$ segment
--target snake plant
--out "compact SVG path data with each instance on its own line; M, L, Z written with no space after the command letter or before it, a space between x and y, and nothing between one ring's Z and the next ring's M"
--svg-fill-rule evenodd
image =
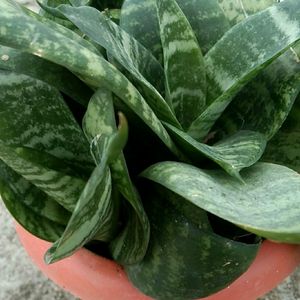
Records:
M16 220L31 233L54 244L45 255L46 263L53 263L71 255L84 246L123 265L132 283L146 294L156 299L190 299L207 296L227 286L249 268L264 239L288 243L300 243L300 100L300 2L296 0L242 0L109 0L39 0L40 12L35 13L11 0L0 0L0 190L3 201Z

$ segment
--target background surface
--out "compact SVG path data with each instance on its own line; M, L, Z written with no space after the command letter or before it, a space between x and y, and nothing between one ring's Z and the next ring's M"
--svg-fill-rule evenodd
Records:
M19 242L14 230L12 218L9 216L0 199L0 223L1 227L0 242L0 300L77 300L75 298L58 287L42 275L31 262ZM276 289L259 300L300 300L300 268ZM34 1L20 0L18 2L26 5L32 9L36 8Z

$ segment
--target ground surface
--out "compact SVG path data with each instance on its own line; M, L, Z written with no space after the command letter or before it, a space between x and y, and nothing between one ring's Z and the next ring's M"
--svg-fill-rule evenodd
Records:
M1 227L0 244L0 300L75 300L75 298L65 292L48 280L35 268L21 246L16 236L11 218L6 211L0 200L0 223ZM300 269L275 290L260 300L300 300ZM23 0L19 0L19 2L33 7L33 1Z

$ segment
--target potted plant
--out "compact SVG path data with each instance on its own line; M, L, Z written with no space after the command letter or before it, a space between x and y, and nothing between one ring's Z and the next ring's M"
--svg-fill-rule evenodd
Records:
M153 0L97 1L82 0L38 1L42 10L36 14L10 0L2 0L0 4L0 83L1 87L0 150L0 189L3 201L18 223L35 236L53 243L44 256L46 264L54 264L72 255L83 247L122 265L130 281L143 293L156 299L192 299L206 297L225 288L249 268L263 244L271 246L265 255L271 255L281 248L288 250L294 265L299 262L298 246L277 245L273 243L300 244L300 233L300 158L299 95L300 83L300 4L298 0L232 1Z

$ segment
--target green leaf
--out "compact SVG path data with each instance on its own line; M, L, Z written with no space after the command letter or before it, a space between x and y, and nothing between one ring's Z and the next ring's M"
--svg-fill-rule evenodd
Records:
M151 167L143 173L143 176L164 186L174 192L180 195L197 206L248 231L269 239L280 242L293 243L300 243L300 227L299 223L300 209L300 176L295 172L285 167L277 165L265 163L259 163L243 171L242 174L245 184L239 182L229 176L221 171L207 171L196 168L190 165L173 162L162 162Z
M68 224L62 236L52 246L45 255L45 260L48 264L53 263L71 255L90 241L97 235L97 238L106 241L111 239L114 233L117 222L118 210L116 210L117 203L113 203L111 196L111 188L112 190L110 171L105 162L96 167L85 187L79 199Z
M110 247L114 259L120 263L125 264L135 263L141 260L144 256L146 252L148 244L150 231L149 222L142 205L140 197L130 178L127 168L126 162L123 154L121 154L113 161L111 161L110 165L113 181L119 191L130 204L131 208L128 213L128 220L125 227L112 242ZM88 109L85 115L83 123L83 127L86 135L91 140L98 136L109 135L113 135L117 130L114 109L112 103L112 97L111 93L103 89L99 89L92 98L89 104ZM96 161L101 161L101 155L97 154ZM120 121L119 128L124 127Z
M300 173L300 117L300 98L299 96L286 122L282 128L278 132L269 142L263 157L263 160L267 162L276 163L284 165Z
M197 162L201 161L203 159L203 155L217 163L230 175L242 181L242 179L239 173L242 169L250 166L257 162L261 158L266 146L266 138L261 134L256 132L246 131L241 131L227 138L212 146L207 145L203 143L199 143L187 134L166 123L167 128L170 130L170 133L182 148L188 153L188 157Z
M177 4L175 0L157 0L157 7L160 26L160 34L163 48L164 58L164 66L166 81L167 96L183 128L188 128L192 121L197 118L204 108L206 103L206 76L203 56L195 35L185 16Z
M15 219L19 223L27 230L39 238L49 241L56 241L62 233L64 229L63 225L69 217L68 213L52 199L50 198L44 193L32 185L7 166L0 160L0 193L5 205Z
M104 59L62 34L54 30L48 25L38 22L33 19L26 16L19 7L6 0L0 2L0 21L1 33L0 44L32 53L43 58L64 66L73 72L80 75L81 79L92 86L105 87L114 93L149 126L152 130L174 154L180 156L180 154L161 123L141 95L122 73ZM36 39L32 40L33 35Z
M277 59L243 89L235 98L219 120L213 130L220 130L226 134L231 134L241 129L258 131L264 134L268 140L272 138L282 125L289 113L300 90L300 66L296 51L300 49L300 44L298 43Z
M84 106L86 106L91 96L91 90L84 84L78 78L65 68L42 59L36 56L23 52L7 47L0 46L0 69L6 70L30 76L31 77L45 82L61 91Z
M231 24L233 26L238 23L242 21L246 18L267 8L281 1L276 0L237 0L239 1L233 0L218 0L218 2L224 13L226 17Z
M153 53L156 58L160 61L163 61L162 56L162 48L160 40L158 21L156 10L156 0L149 0L145 1L137 0L125 0L121 12L120 26L125 29L128 33L132 35L142 44ZM219 6L216 0L212 0L208 1L204 0L178 0L177 2L180 7L186 16L194 31L203 53L205 53L219 40L230 27L223 12ZM143 17L147 14L147 18Z
M68 175L63 172L52 169L47 164L43 165L39 162L40 159L37 152L28 148L7 146L0 140L0 159L4 162L16 172L57 201L61 205L69 211L73 211L79 196L85 184L84 180L73 175ZM53 156L50 160L56 160Z
M146 294L156 299L172 300L193 299L207 296L227 286L247 269L253 260L260 244L245 244L233 241L213 233L207 226L207 222L202 210L184 200L180 197L165 190L157 189L151 185L147 191L146 206L151 224L151 236L149 248L145 258L141 263L124 267L131 281ZM192 215L195 220L190 220Z
M6 144L12 146L21 146L33 148L40 151L48 153L56 157L67 161L71 161L75 164L89 166L92 161L91 155L89 153L89 146L82 131L58 91L45 83L27 76L4 71L0 71L0 107L2 114L0 121L0 140Z
M225 109L231 102L236 93L248 82L252 79L264 68L296 42L300 39L300 17L298 12L300 7L299 1L293 0L287 0L250 17L235 26L229 31L225 35L205 56L208 84L208 96L207 100L210 105L207 108L192 124L189 129L188 133L196 139L201 140L206 136L213 125ZM232 45L234 45L240 50L232 52Z
M117 25L103 14L91 7L85 7L75 8L63 5L59 7L60 11L82 31L94 41L106 49L133 77L142 87L142 93L152 109L159 118L176 126L180 126L172 111L166 102L159 93L157 89L162 92L164 90L163 85L163 70L161 66L151 53Z

